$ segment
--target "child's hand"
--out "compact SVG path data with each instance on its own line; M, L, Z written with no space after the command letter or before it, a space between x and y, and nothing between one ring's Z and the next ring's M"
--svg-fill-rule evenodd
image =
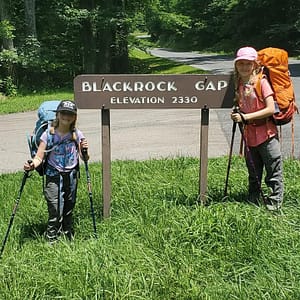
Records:
M23 167L25 171L29 171L34 170L35 167L33 161L29 160L26 162L25 161L24 167Z
M86 139L83 139L81 142L80 148L81 146L81 151L82 157L84 161L88 161L89 160L88 147L88 143Z
M246 119L245 120L245 115L241 113L232 113L231 115L231 119L235 122L239 123L241 122L245 123Z
M81 149L86 148L88 148L88 143L86 139L82 139L84 140L81 140Z

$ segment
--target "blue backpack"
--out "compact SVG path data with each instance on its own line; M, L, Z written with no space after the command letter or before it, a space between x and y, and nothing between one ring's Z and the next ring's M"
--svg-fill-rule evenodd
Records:
M58 106L61 101L59 100L49 100L51 101L46 101L41 104L37 111L38 119L32 134L27 137L31 158L34 158L36 155L40 141L41 136L43 132L50 129L52 122L56 117L56 110ZM44 174L44 169L45 163L47 159L47 153L46 151L43 162L35 169L42 177ZM47 143L47 148L50 149L51 147L51 134L48 134L50 139Z

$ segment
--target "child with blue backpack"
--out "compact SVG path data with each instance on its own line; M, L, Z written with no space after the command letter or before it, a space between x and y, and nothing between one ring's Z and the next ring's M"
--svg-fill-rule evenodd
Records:
M87 151L88 147L88 143L82 132L76 128L77 112L76 104L73 101L65 100L59 103L56 112L56 119L52 122L52 126L41 135L37 152L33 160L24 164L24 170L29 171L34 169L42 164L46 154L47 158L44 168L45 169L46 181L44 189L44 195L47 202L48 210L48 223L46 232L46 236L51 244L57 241L60 235L62 235L71 240L74 236L72 215L76 200L77 187L79 172L79 156L86 161L89 159Z

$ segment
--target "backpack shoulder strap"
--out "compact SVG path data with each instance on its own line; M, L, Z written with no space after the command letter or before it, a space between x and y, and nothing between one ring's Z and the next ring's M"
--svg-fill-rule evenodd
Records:
M263 72L262 70L257 76L257 79L255 85L254 83L254 88L257 95L260 101L264 101L261 89L261 82L262 78L266 78L267 80L267 77Z
M54 133L53 135L50 131L50 128L48 128L46 129L47 137L47 145L46 150L48 150L52 148L53 147L54 139Z
M79 151L79 143L80 145L78 130L79 129L75 128L75 136L76 136L75 140L72 141L75 143L75 144L78 155L79 156L80 156ZM78 162L76 167L75 168L79 173L78 177L79 176L78 178L80 178L80 167L79 169L80 160L78 156Z
M77 151L79 148L79 144L80 142L78 138L79 137L78 130L79 129L75 128L75 133L76 139L74 141L76 145Z

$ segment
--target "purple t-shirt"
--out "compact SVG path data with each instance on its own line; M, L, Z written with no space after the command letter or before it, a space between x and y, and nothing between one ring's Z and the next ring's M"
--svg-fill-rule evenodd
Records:
M80 130L76 129L76 141L72 140L72 136L71 132L63 136L58 135L55 130L55 134L48 137L49 134L47 130L41 135L41 140L47 144L52 139L51 145L52 145L50 149L46 148L49 152L47 160L47 164L59 172L69 172L76 167L79 161L79 157L78 148L81 140L85 138L83 134ZM54 175L53 172L48 171L47 167L46 172L47 175Z

